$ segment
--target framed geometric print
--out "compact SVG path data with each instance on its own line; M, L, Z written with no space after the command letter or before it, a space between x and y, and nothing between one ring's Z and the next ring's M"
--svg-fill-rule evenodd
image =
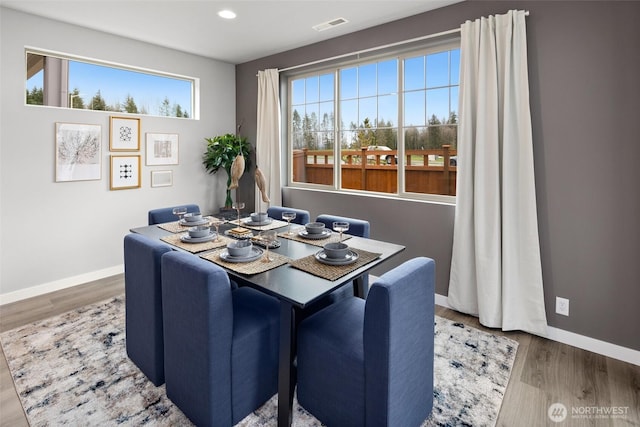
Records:
M110 151L140 151L140 118L115 117L111 116L110 119Z
M113 190L140 188L141 184L141 177L140 173L141 165L141 156L139 155L122 156L118 155L111 155L111 172L110 189Z

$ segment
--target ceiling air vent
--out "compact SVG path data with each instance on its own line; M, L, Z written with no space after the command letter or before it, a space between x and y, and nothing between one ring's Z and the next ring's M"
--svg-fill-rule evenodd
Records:
M344 18L337 18L311 27L315 30L320 32L349 22L349 21Z

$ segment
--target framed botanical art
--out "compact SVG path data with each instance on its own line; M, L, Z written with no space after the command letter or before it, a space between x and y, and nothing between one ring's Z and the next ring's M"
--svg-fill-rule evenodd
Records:
M173 165L178 164L179 143L178 138L178 134L166 133L146 133L146 165Z
M172 171L170 170L160 170L156 171L151 171L151 187L165 187L172 186L173 182Z
M116 117L112 116L110 119L110 151L140 151L140 118Z
M101 140L102 134L101 125L68 123L56 123L55 130L55 150L56 154L55 175L55 182L94 180L101 180Z
M140 174L141 164L141 155L111 155L111 174L110 189L115 190L136 188L140 188L141 184L141 178Z

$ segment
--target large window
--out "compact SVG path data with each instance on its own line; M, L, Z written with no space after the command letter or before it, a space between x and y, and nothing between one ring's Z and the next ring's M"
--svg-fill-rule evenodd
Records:
M319 187L337 190L351 190L398 195L403 197L432 198L455 195L457 164L456 148L458 115L459 59L459 42L438 47L356 63L289 77L289 125L290 185Z
M197 118L194 94L197 89L197 79L179 76L153 71L102 63L94 60L82 59L64 55L26 50L26 104L79 109L108 111L146 115L186 118Z

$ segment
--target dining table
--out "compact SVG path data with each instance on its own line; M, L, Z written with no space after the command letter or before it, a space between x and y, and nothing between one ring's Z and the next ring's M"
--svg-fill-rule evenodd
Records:
M193 243L188 241L188 225L183 220L167 223L130 228L131 232L164 241L174 249L188 252L219 265L227 271L231 279L243 286L249 286L278 299L280 304L279 366L278 379L278 427L291 426L294 393L296 382L295 364L297 326L306 309L348 283L353 281L353 294L364 299L366 294L363 276L371 270L404 250L405 246L395 243L343 234L343 242L347 244L355 261L345 265L328 265L321 260L322 246L329 241L339 241L338 233L327 230L323 239L312 238L305 231L304 225L292 224L289 229L287 222L271 218L268 224L256 225L248 218L239 218L232 220L227 219L219 228L219 236L209 242ZM239 239L249 239L264 252L269 244L268 253L273 261L264 263L264 254L258 259L248 263L230 262L224 257L227 243ZM275 242L267 243L260 239L260 233L272 229L277 235Z

